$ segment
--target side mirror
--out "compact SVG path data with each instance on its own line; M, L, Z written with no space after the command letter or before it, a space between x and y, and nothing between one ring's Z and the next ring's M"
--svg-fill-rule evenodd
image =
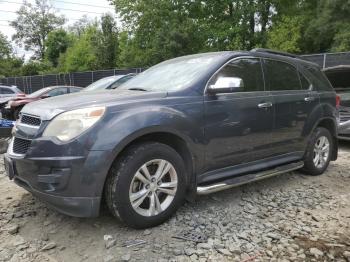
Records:
M51 96L47 94L41 96L42 99L49 98Z
M230 93L234 92L241 91L244 86L244 84L243 79L236 77L219 77L214 85L210 85L208 91L211 93Z

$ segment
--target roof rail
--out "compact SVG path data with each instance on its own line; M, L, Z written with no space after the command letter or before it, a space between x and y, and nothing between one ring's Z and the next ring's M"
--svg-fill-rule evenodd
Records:
M256 49L252 49L251 52L259 52L272 54L284 56L295 58L299 58L299 56L297 55L285 52L268 49L260 48L254 48Z

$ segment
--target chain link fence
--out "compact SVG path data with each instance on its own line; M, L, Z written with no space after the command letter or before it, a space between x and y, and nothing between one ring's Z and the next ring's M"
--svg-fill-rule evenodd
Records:
M73 73L59 74L39 75L31 76L9 77L0 79L1 84L10 86L15 85L25 93L29 94L38 90L42 88L50 86L65 85L77 86L81 87L85 87L94 82L102 78L115 75L123 75L131 73L139 73L144 70L141 68L133 68L131 69L117 69L103 70L83 72L75 72Z
M143 68L132 68L130 69L116 69L82 72L78 72L62 74L37 75L33 76L9 77L0 79L0 83L6 85L14 85L26 93L31 93L45 87L59 85L70 85L84 87L102 78L115 75L122 75L132 73L139 73L143 71ZM302 55L301 57L306 60L313 62L324 68L342 65L350 65L350 52L342 52L340 53L328 53L320 54Z
M342 65L350 65L350 52L341 52L337 53L326 53L322 54L302 55L301 57L306 60L313 62L319 65L320 67L325 68L337 66Z

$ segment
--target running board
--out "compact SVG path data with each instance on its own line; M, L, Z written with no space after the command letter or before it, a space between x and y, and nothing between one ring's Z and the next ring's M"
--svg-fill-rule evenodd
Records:
M273 169L256 173L243 175L241 176L230 178L218 183L205 186L201 186L197 187L197 195L204 195L220 191L227 189L245 184L263 179L281 174L299 169L303 167L304 163L301 161L277 167Z

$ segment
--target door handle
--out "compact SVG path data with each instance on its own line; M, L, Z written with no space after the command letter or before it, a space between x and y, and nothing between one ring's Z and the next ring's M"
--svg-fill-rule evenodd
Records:
M306 102L310 102L315 100L315 97L310 97L312 96L308 97L305 97L304 100Z
M272 103L270 102L264 102L266 103L262 103L258 104L258 107L261 108L268 108L272 107Z

